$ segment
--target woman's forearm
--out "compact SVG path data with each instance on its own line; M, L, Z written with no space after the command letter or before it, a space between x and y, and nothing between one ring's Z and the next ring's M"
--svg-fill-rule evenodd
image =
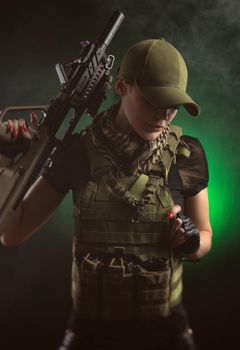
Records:
M64 194L59 193L41 176L32 186L26 194L19 206L13 214L11 218L11 221L3 233L1 240L4 245L11 246L16 245L21 243L28 238L37 231L38 231L40 227L44 225L48 220L62 201L64 197Z
M197 260L201 258L207 254L211 249L212 243L212 232L202 230L204 231L200 231L200 245L199 249L195 252L187 255L187 257L191 260Z

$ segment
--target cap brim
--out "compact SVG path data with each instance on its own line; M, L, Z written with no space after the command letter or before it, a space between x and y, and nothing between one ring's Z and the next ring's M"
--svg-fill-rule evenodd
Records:
M195 103L189 95L185 92L177 88L173 87L148 86L143 86L137 85L144 96L150 103L158 108L165 108L173 106L183 105L189 114L196 117L200 114L200 109L199 105Z

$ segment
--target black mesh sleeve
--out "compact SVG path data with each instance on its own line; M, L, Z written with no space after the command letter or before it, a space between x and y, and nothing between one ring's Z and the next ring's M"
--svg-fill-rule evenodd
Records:
M183 141L189 146L191 153L189 158L182 156L177 156L177 164L181 178L182 178L184 193L185 196L193 196L200 192L200 191L208 186L209 175L208 170L208 165L205 153L203 147L198 139L188 136L182 136Z
M50 161L48 166L46 166L42 174L42 175L50 185L51 184L58 192L65 194L71 189L72 190L77 188L79 189L89 180L90 176L89 163L86 154L85 148L82 137L78 134L74 134L70 139L61 152L52 157Z

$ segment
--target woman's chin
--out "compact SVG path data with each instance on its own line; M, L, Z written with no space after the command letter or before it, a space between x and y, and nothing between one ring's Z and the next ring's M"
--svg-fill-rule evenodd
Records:
M142 132L137 134L144 140L147 141L153 141L159 136L161 132L159 131L155 132Z

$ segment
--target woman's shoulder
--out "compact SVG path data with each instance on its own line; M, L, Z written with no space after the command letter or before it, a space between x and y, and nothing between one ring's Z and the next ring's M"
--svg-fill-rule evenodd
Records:
M206 154L203 146L201 142L196 138L192 136L186 135L182 135L181 139L186 145L190 151L190 155L188 158L181 155L177 156L177 164L184 186L186 192L190 195L194 195L198 193L202 189L208 186L209 175L208 170L208 164Z
M203 148L202 144L198 138L188 135L182 135L181 138L181 140L187 144L190 148L199 148L203 149Z
M181 140L186 144L190 151L190 155L189 159L191 163L194 162L203 162L201 161L207 162L206 154L203 146L199 139L196 138L192 136L187 135L183 135L182 137L181 135Z

